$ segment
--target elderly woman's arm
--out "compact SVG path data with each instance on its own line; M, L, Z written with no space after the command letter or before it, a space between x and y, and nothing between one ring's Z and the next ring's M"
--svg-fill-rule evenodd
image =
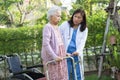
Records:
M50 43L51 33L51 29L47 26L45 26L43 30L43 45L46 50L49 56L50 55L52 58L53 59L57 61L63 60L61 58L57 56L51 47Z

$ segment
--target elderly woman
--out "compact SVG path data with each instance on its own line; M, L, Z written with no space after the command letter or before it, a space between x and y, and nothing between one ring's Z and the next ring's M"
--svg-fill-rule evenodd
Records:
M55 6L53 7L48 10L47 17L49 21L44 27L43 30L42 50L41 55L43 62L45 72L46 72L45 67L46 62L53 60L54 60L56 61L48 65L48 68L49 80L68 80L67 64L65 59L64 61L63 58L63 57L67 56L66 55L62 40L60 33L58 29L58 24L61 19L61 9L57 6Z

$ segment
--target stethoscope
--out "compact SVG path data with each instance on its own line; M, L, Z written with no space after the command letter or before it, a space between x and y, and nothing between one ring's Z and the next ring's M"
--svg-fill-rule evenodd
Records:
M69 25L69 30L68 41L70 39L71 31L71 27Z

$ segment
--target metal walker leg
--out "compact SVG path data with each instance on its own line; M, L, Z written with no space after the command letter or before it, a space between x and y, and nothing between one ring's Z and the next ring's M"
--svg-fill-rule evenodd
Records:
M76 70L74 58L70 56L68 57L64 57L63 59L71 58L70 59L72 60L73 64L74 72L75 76L75 80L77 80ZM55 62L55 60L51 60L53 61L49 61L45 64L46 72L46 76L47 80L50 80L49 77L48 71L49 73L48 68L48 64L53 63L51 62Z

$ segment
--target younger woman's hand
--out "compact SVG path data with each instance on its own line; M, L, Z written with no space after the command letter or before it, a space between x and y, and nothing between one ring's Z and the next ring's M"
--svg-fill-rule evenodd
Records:
M72 55L75 56L79 55L79 53L77 52L73 52Z

